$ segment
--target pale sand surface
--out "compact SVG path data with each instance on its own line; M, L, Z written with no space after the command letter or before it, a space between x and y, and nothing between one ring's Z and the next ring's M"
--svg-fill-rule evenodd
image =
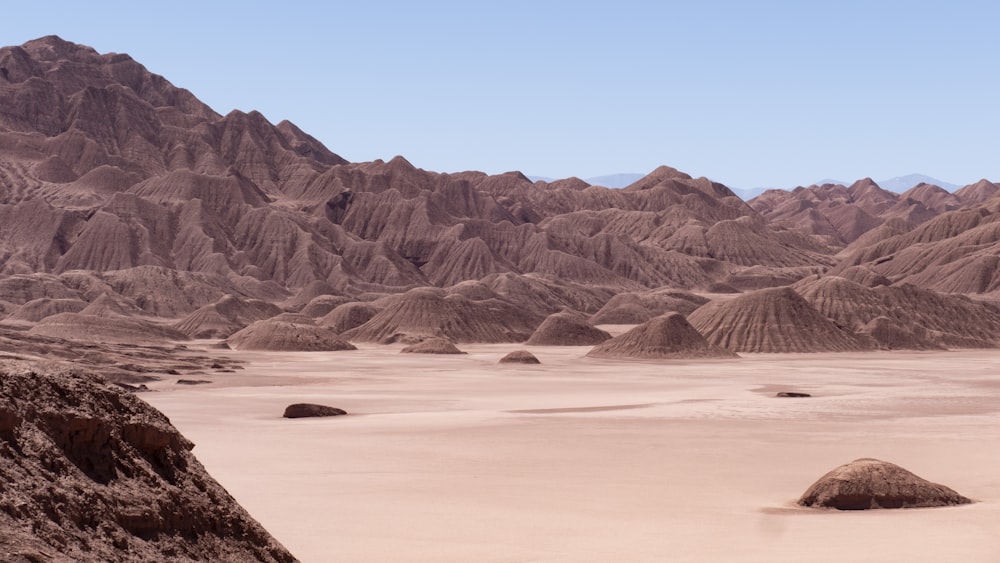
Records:
M271 532L304 562L345 561L759 561L763 562L846 561L1000 562L1000 353L993 351L795 355L747 355L741 360L686 362L629 362L584 358L590 347L530 347L542 365L497 365L497 360L518 345L462 345L468 356L400 355L397 347L365 346L355 353L231 353L250 362L239 374L212 374L213 385L189 387L163 382L142 397L165 412L196 445L195 453L209 471ZM846 512L800 509L793 501L826 471L862 456L888 460L980 502L964 507L887 511ZM318 419L281 419L284 407L293 402L313 402L345 408L352 416ZM813 393L809 399L774 399L780 389Z

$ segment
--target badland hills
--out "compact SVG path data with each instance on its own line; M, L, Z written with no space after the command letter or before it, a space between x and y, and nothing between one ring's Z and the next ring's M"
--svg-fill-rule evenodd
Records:
M924 183L900 195L884 190L868 178L851 184L802 187L790 192L773 190L745 203L726 186L663 166L621 190L596 187L576 178L534 183L521 174L435 173L416 168L403 158L350 164L287 120L273 125L261 113L235 111L223 116L124 54L107 54L51 36L0 50L0 311L6 325L46 336L138 340L211 336L224 338L254 322L291 312L316 320L349 303L370 303L371 314L339 329L364 340L383 340L396 334L442 336L458 341L525 341L547 315L564 310L642 323L672 310L687 315L702 304L699 294L748 292L831 276L854 282L840 301L866 301L874 291L913 285L911 295L958 300L992 319L1000 314L992 303L1000 287L1000 186L984 180L951 193ZM716 305L712 326L743 316ZM416 326L434 316L450 328ZM996 334L983 332L976 342L995 342ZM782 293L775 306L789 306L789 295ZM837 325L834 329L853 332L862 328ZM818 309L817 319L838 320Z
M533 182L520 173L433 173L402 159L349 163L290 122L271 123L258 112L220 114L124 54L107 54L51 36L0 50L0 350L3 361L44 358L77 371L90 369L131 390L150 378L237 367L230 356L175 356L179 340L216 339L232 349L353 350L359 342L432 344L435 352L459 343L596 344L592 361L689 358L736 358L738 353L996 348L1000 329L1000 185L984 180L953 192L926 183L898 195L868 179L765 193L746 203L724 185L663 166L621 190L598 187L576 178ZM189 446L166 422L115 387L0 366L11 392L0 397L0 450L25 462L0 466L4 473L27 478L59 468L60 477L131 487L129 479L164 480L172 496L184 499L217 487L188 454ZM62 536L60 554L123 556L120 545L135 545L133 553L177 555L182 548L171 537L210 537L197 555L227 560L292 558L227 498L222 515L205 506L175 522L158 513L107 512L102 522L88 521L81 501L52 517L61 497L30 496L28 488L0 521L45 523L44 534L21 527L9 534L31 561L38 541L51 549L59 522L101 527L104 539ZM79 432L70 436L40 386L68 385L91 402L71 408ZM614 339L593 324L639 325ZM38 465L28 441L56 462ZM119 504L116 490L99 487L108 506ZM86 457L110 446L114 459ZM115 416L147 421L129 427Z

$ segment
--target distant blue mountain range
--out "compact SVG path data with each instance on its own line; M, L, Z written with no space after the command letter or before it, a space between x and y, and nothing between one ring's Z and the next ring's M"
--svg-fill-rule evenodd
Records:
M951 183L925 175L915 173L903 176L899 176L875 182L883 189L897 193L902 193L921 183L936 185L950 192L957 190L963 186ZM583 179L589 184L611 188L623 188L642 178L645 174L633 173L618 173L614 174L593 177ZM730 188L745 201L754 198L770 188L765 187L749 188L737 188L730 186ZM840 184L848 186L854 182L833 179L824 179L804 185ZM540 181L553 182L554 178L539 176L527 176L533 181Z
M901 193L906 191L921 183L933 184L939 186L947 191L952 192L964 186L951 183L921 174L908 174L910 175L896 177L889 179L875 182L883 189L897 193Z

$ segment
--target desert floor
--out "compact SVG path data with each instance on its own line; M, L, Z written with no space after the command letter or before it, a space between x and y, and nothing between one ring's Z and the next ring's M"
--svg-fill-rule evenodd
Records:
M401 355L398 347L368 346L352 353L231 353L249 362L244 372L213 375L211 385L188 387L164 380L142 397L165 413L197 445L195 453L208 470L268 529L303 561L487 561L838 561L1000 561L1000 353L989 351L799 355L745 355L741 360L651 363L588 359L581 347L532 347L541 366L497 365L513 345L464 345L465 356ZM794 500L826 471L862 456L891 461L980 502L964 507L886 511L845 512L797 508ZM345 408L351 416L293 420L280 418L285 406L295 402L313 402ZM781 389L812 393L808 399L774 398Z

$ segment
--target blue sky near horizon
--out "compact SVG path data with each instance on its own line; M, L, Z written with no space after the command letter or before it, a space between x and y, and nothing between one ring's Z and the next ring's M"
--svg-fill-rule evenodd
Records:
M513 170L549 177L587 177L624 172L647 172L662 164L741 188L768 186L787 188L825 178L885 178L919 172L958 184L1000 178L1000 46L995 31L1000 5L990 2L815 1L591 2L403 2L387 1L278 4L269 2L191 2L184 0L149 8L134 2L46 2L44 11L22 3L5 5L6 30L0 45L15 45L49 33L108 52L127 52L148 69L189 90L219 112L259 110L274 123L287 118L349 160L363 161L402 155L421 168L444 172L475 169L495 173Z

